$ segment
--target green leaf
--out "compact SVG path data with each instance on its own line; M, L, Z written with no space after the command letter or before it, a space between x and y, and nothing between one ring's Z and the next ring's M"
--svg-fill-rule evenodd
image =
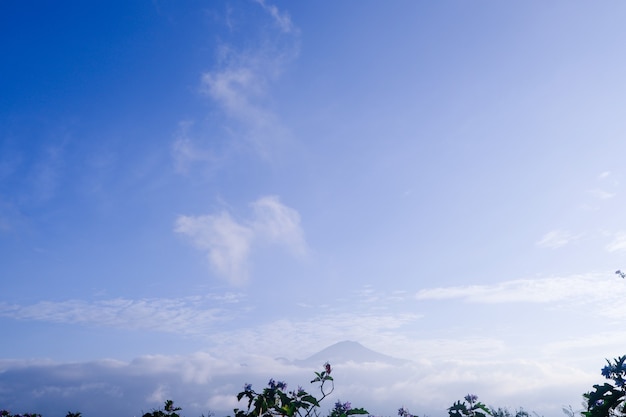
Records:
M362 408L352 408L354 409L347 410L346 415L365 414L369 414L369 412Z

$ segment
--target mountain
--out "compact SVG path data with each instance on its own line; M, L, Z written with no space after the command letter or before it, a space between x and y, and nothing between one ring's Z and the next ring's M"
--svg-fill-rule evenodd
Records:
M411 361L396 358L377 352L365 347L358 342L350 341L343 341L334 344L307 358L302 360L296 360L291 363L300 366L320 366L326 362L332 363L332 365L349 362L362 363L382 363L395 366L399 366L407 363Z

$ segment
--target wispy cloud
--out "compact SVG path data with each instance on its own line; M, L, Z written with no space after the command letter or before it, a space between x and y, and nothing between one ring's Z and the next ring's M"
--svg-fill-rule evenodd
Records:
M580 235L575 235L569 232L561 230L552 230L544 235L536 244L538 247L545 248L556 249L564 246L580 238Z
M197 248L207 253L210 264L219 276L227 279L233 285L243 285L248 280L248 260L253 243L260 244L264 243L281 244L294 254L301 256L308 252L303 231L300 225L300 217L297 211L281 203L277 196L265 196L252 203L253 214L251 219L239 222L232 218L226 210L216 214L211 214L199 216L179 216L175 224L175 231L188 237Z
M310 315L306 318L286 318L267 322L253 327L227 330L218 333L215 341L217 350L241 355L259 352L275 356L286 356L292 359L304 359L324 347L342 340L356 340L373 347L385 348L385 343L381 334L397 332L401 328L421 319L420 315L412 313L392 313L376 314L360 308L355 308L351 311L331 311Z
M229 140L236 142L241 147L250 147L262 157L267 158L271 156L274 147L288 136L286 128L269 106L269 86L282 70L282 62L285 58L281 56L273 56L273 52L263 51L254 51L236 52L229 48L224 48L226 62L220 68L204 73L201 80L202 85L201 91L214 102L226 117L223 127L229 134Z
M270 107L271 86L278 78L287 63L298 55L297 38L298 31L289 15L263 0L255 1L263 9L276 25L283 36L278 39L260 35L259 39L253 39L254 47L239 48L225 43L219 47L218 62L215 67L202 75L200 91L213 102L220 113L220 130L214 131L212 135L227 135L226 140L235 144L225 149L244 149L251 148L263 158L270 158L277 144L289 137L288 130ZM173 148L174 157L178 166L185 166L190 162L207 159L207 146L202 146L202 139L192 139L188 135L176 137ZM215 137L210 142L215 144Z
M179 123L179 128L172 146L172 155L174 159L175 169L181 173L187 173L191 166L199 163L205 166L214 167L219 159L216 154L214 149L202 147L199 143L190 137L190 131L193 126L193 122L189 121L183 121Z
M621 232L614 235L613 239L610 243L606 245L606 250L610 252L626 252L626 233Z
M612 192L609 192L602 189L590 189L592 190L588 190L588 193L597 198L601 200L605 200L610 199L616 196L616 193Z
M251 226L255 233L269 242L283 245L294 254L302 256L307 253L307 246L304 238L304 234L300 224L300 214L295 210L282 204L277 196L265 196L256 201L252 205L254 212L254 219Z
M218 322L223 322L232 318L232 312L226 313L226 309L220 306L220 301L214 297L192 297L173 299L143 299L135 300L120 298L101 300L91 302L80 300L69 300L56 302L50 301L43 301L29 305L12 304L4 302L0 303L0 316L20 320L29 320L58 323L81 324L124 329L151 330L181 334L202 334L213 327Z
M462 299L469 302L486 303L503 303L520 302L547 303L564 300L585 300L589 302L604 298L615 290L615 282L608 278L613 278L609 275L592 274L586 275L537 279L525 279L506 281L490 285L477 285L446 287L420 290L416 295L417 300L433 300Z
M604 171L597 176L597 182L601 184L586 191L591 195L597 199L602 200L606 200L611 199L618 195L616 191L607 191L607 188L611 188L615 189L619 186L619 182L612 173L608 171Z
M238 223L231 217L229 213L224 211L216 215L190 216L179 216L176 222L175 231L188 237L196 248L206 252L211 265L219 275L227 278L232 284L240 285L246 282L248 275L247 261L254 236L254 231L249 227Z
M281 12L276 6L268 4L265 0L255 0L259 4L269 13L281 30L283 32L287 33L291 33L297 30L297 29L293 24L289 14L285 12Z

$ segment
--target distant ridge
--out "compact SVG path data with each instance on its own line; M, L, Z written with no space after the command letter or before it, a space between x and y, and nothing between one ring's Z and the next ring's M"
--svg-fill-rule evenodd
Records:
M341 341L330 346L302 360L296 360L292 362L299 366L321 366L327 361L334 365L348 362L363 363L382 363L395 366L399 366L407 363L411 361L396 358L377 352L365 347L359 343L354 341Z

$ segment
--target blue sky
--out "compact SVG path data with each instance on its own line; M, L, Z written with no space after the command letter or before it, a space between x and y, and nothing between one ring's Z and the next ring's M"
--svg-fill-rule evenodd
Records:
M338 366L338 394L378 414L391 415L403 404L416 413L444 409L470 391L492 405L522 406L552 416L565 404L579 409L581 394L599 381L604 359L623 354L626 283L613 273L626 265L625 134L624 3L542 2L302 2L240 1L49 2L7 1L0 3L0 289L0 327L11 342L0 347L0 405L18 412L60 413L75 408L97 417L97 401L116 404L125 416L155 407L168 397L180 402L188 416L211 410L225 416L244 382L274 377L303 384L311 373L274 359L302 359L340 340L355 340L376 351L413 361L410 368Z

